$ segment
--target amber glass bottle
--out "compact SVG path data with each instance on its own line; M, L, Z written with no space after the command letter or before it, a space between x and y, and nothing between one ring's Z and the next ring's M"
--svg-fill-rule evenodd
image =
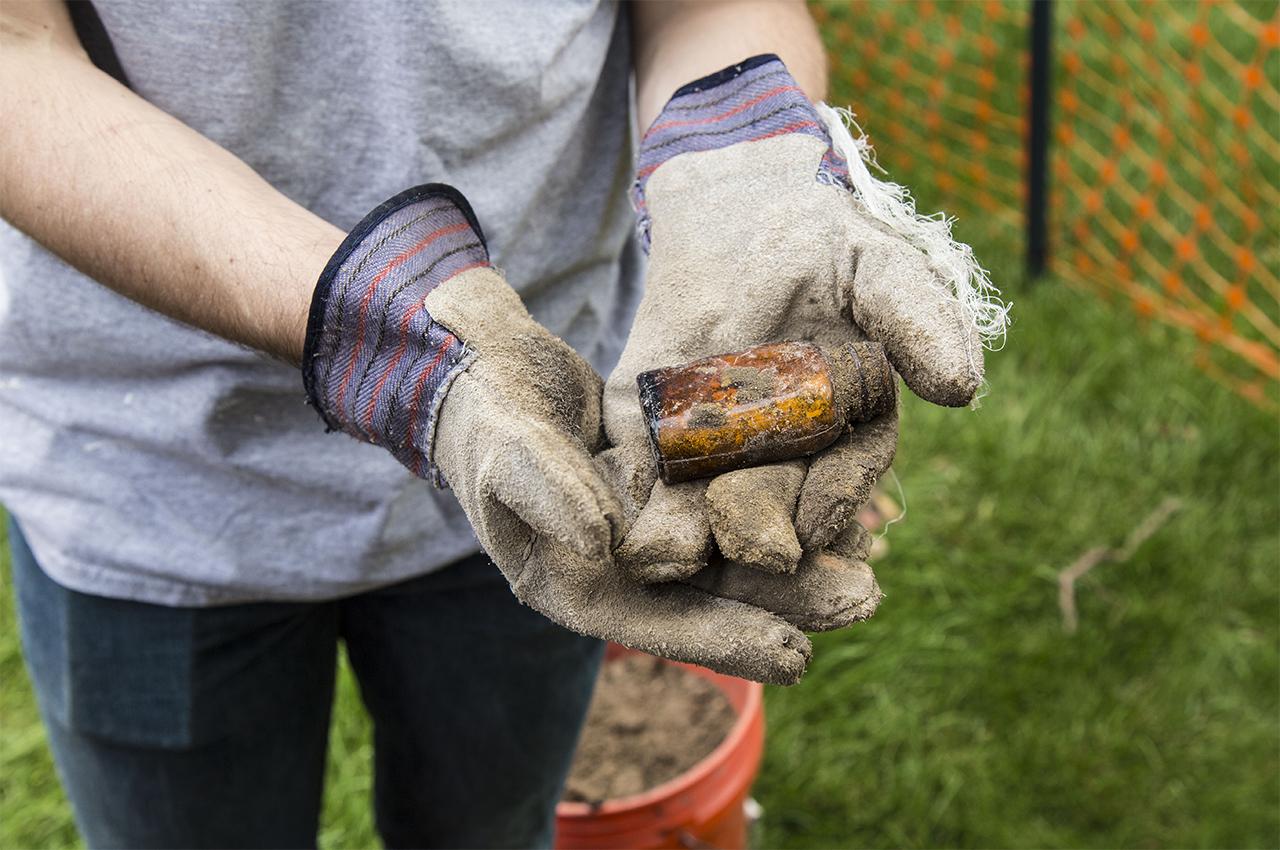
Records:
M653 370L638 375L640 399L660 477L669 484L806 455L831 445L850 422L867 421L890 409L896 402L893 372L879 343L852 343L827 350L808 342L783 342L760 345L743 351L704 358L684 365Z

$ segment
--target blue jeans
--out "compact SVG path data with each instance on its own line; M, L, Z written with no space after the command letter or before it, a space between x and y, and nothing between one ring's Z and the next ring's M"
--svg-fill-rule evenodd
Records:
M568 632L517 602L499 572L482 556L470 557L436 573L345 599L319 603L263 603L211 608L174 608L98 597L68 590L49 579L36 563L16 523L10 527L13 568L24 650L57 766L83 836L91 847L315 847L339 639L344 642L374 727L375 814L378 830L388 847L531 847L551 844L555 807L588 704L604 645Z

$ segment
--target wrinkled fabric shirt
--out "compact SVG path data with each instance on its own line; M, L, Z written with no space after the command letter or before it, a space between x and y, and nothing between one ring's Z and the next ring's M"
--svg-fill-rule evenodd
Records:
M381 201L414 184L444 181L462 190L476 210L495 260L537 319L607 373L621 349L641 284L627 192L632 167L627 24L616 5L596 0L545 0L308 2L100 0L95 4L130 84L137 93L237 155L286 195L342 229L349 229ZM260 600L316 600L341 596L432 571L479 548L452 495L410 475L384 450L326 430L305 397L297 369L156 314L82 275L8 225L0 222L0 500L19 521L41 566L60 584L87 593L171 605L202 606Z

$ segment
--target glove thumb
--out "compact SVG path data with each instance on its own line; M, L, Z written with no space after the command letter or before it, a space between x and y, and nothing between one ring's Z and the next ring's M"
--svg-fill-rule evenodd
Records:
M919 250L899 240L881 239L856 252L852 288L848 301L853 320L870 338L883 344L890 362L915 394L932 403L952 407L966 406L975 396L984 379L983 348L977 327Z

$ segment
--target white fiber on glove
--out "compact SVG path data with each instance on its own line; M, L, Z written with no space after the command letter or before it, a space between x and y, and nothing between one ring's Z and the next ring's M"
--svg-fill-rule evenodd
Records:
M987 271L978 263L970 246L956 241L952 234L953 219L940 212L927 216L919 214L909 190L904 186L872 176L869 166L885 173L876 161L873 148L850 110L818 102L815 106L831 137L834 150L846 160L854 195L869 215L889 228L925 254L961 306L967 319L977 331L986 349L997 350L1003 346L1012 304L1003 302Z

